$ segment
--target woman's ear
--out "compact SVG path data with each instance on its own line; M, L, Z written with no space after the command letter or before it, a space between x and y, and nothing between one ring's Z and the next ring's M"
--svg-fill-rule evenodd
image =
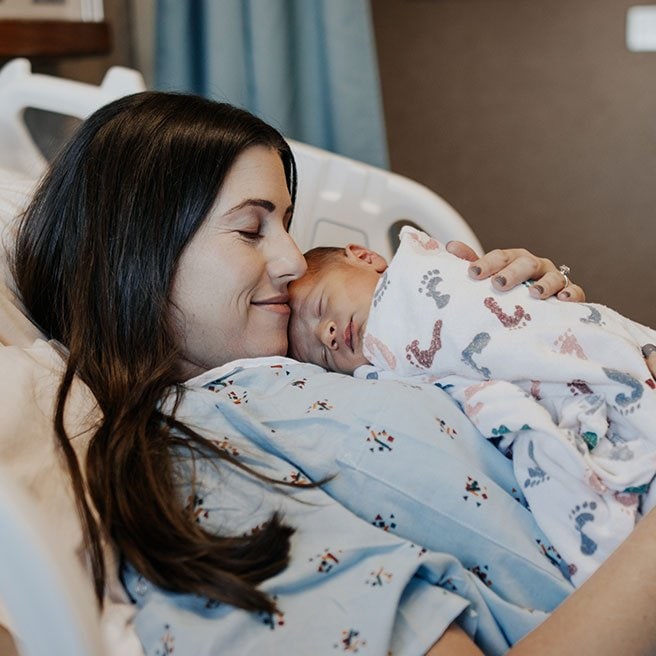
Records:
M383 273L387 267L387 262L383 256L378 253L358 244L350 243L345 248L346 259L352 262L357 262L365 264L374 268L376 272Z

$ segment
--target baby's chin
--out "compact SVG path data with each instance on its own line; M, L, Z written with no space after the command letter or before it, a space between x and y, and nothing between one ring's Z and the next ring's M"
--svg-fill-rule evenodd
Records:
M364 365L368 365L371 363L360 353L355 353L349 360L348 364L340 368L340 372L349 375L353 375L358 368Z

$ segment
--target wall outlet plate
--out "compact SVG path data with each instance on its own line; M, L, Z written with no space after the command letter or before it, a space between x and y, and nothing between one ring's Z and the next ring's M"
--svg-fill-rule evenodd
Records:
M652 52L656 51L656 5L638 5L630 7L627 11L626 30L626 44L629 51L636 52Z

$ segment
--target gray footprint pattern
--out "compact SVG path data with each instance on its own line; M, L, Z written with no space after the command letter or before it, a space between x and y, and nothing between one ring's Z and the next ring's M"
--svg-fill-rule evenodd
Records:
M594 521L595 517L594 512L598 506L595 501L588 502L586 501L574 507L570 512L569 517L574 523L575 529L579 532L581 540L580 549L581 553L585 555L593 555L596 551L598 546L596 542L584 531L587 524Z
M422 277L418 291L428 297L433 299L438 309L444 308L450 300L450 294L443 294L437 290L437 286L443 280L440 276L440 271L436 269L427 271Z

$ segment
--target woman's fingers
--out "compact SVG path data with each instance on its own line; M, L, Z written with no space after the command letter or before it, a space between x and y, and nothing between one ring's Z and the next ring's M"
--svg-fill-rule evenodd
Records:
M534 281L530 291L534 297L544 299L555 295L560 300L581 302L585 300L585 292L580 286L571 282L569 275L567 279L550 259L537 257L525 249L495 249L480 257L466 244L452 240L445 245L448 251L461 258L471 262L469 269L470 276L475 279L484 279L491 278L493 286L498 290L503 291L510 289L528 280Z
M557 299L565 301L571 301L582 302L586 300L585 291L578 285L573 284L569 283L571 284L557 293Z
M653 376L656 380L656 345L652 344L646 344L642 349L647 365Z
M556 295L559 300L580 302L585 301L585 293L581 287L568 281L566 282L563 274L558 271L552 271L547 273L535 282L530 289L530 294L536 298L544 299Z
M493 285L500 290L507 290L527 280L537 280L550 271L557 271L555 265L549 260L535 256L525 249L495 249L473 262L469 269L471 277L478 279L492 278Z
M479 256L471 247L464 243L459 241L449 241L446 245L446 250L451 253L462 259L473 262L479 258Z

